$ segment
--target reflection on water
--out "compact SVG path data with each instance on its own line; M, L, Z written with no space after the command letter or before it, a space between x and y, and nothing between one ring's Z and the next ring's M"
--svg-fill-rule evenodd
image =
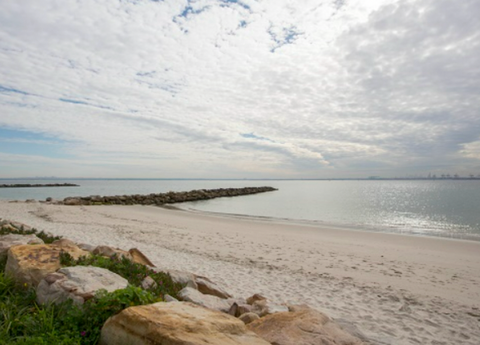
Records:
M480 240L480 181L283 181L274 184L280 191L270 194L260 195L234 200L217 199L206 202L191 203L190 207L198 210L305 220L367 228L372 230Z

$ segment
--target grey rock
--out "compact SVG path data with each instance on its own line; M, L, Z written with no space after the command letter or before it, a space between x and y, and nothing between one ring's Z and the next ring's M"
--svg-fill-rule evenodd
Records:
M93 254L94 250L95 250L96 246L84 243L79 243L81 244L76 245L83 250L87 251Z
M128 287L128 281L119 275L102 268L89 266L73 266L75 267L62 268L56 272L47 275L40 283L37 288L37 302L41 304L50 303L61 303L71 298L75 303L82 304L87 300L93 297L97 291L104 289L109 292Z
M209 295L205 295L194 289L189 287L186 287L179 292L178 297L183 301L191 302L209 309L220 311L227 313L231 307L229 303L224 299L215 296Z
M0 259L3 259L7 257L8 250L13 246L19 245L32 244L44 244L43 240L42 240L35 235L26 235L10 234L5 235L0 235Z
M82 204L82 200L80 198L72 197L67 197L69 198L65 198L63 202L64 205L75 206L81 205Z
M168 273L171 277L174 282L177 283L181 284L194 289L198 290L198 286L196 282L195 281L195 275L191 273L183 271L165 269L165 268L154 267L152 268L154 272L159 272Z

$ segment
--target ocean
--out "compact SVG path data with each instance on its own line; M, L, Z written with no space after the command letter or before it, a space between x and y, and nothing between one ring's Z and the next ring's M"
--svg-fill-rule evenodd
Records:
M33 199L44 200L48 197L59 199L70 196L140 194L159 193L171 191L187 191L195 189L232 188L252 186L271 186L279 189L278 191L234 198L224 198L180 204L175 206L196 211L271 218L282 221L290 221L376 231L471 240L480 240L480 180L474 180L382 180L242 180L120 180L116 179L48 180L10 180L0 179L0 184L21 183L76 183L81 187L32 188L0 188L0 199L17 200Z

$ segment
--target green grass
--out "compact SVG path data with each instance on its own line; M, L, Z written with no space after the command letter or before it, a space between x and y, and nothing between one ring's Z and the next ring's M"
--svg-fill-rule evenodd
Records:
M5 260L0 261L0 344L48 345L98 344L101 328L108 318L131 306L150 304L161 301L166 293L176 298L178 292L184 287L180 284L174 283L169 275L164 273L156 273L142 265L131 262L127 259L107 258L96 256L85 257L75 261L69 254L61 253L61 262L63 266L90 265L105 268L122 276L130 282L127 288L112 292L100 291L82 306L76 305L70 300L59 305L38 305L35 301L36 297L35 290L23 286L19 286L9 277L5 275ZM146 276L150 276L158 284L154 287L144 291L140 286L141 282Z
M42 231L39 232L35 229L28 230L24 230L23 227L19 229L13 229L5 227L1 227L0 230L0 235L12 234L29 235L33 234L43 240L45 244L49 244L53 242L62 238L61 236L56 236L50 235Z
M52 304L43 306L35 303L35 290L21 288L15 285L12 279L0 272L0 344L97 344L99 339L102 326L107 319L124 309L131 306L149 304L161 301L162 300L152 293L130 285L126 288L110 293L101 290L94 298L89 300L82 306L75 305L70 301L57 305Z

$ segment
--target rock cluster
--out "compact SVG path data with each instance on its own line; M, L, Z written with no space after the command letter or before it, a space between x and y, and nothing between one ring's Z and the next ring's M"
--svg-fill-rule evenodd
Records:
M127 287L128 283L124 278L103 268L79 266L61 268L59 257L61 251L67 252L75 258L93 253L107 257L120 256L138 263L148 266L155 271L168 273L174 282L180 283L185 286L178 294L181 302L166 294L163 302L147 305L129 307L107 320L102 329L100 344L105 345L141 344L212 345L264 345L268 344L287 345L335 344L350 345L364 345L369 343L358 330L353 336L326 315L307 306L290 306L274 304L258 293L246 298L235 298L221 287L205 277L186 272L154 267L150 260L136 248L127 251L107 246L92 246L84 244L78 244L66 239L56 241L51 244L42 244L41 240L36 240L30 235L22 239L8 235L0 235L0 248L7 253L6 273L22 284L29 284L36 288L38 303L59 303L71 298L76 303L81 304L93 297L97 291L104 289L110 292ZM147 288L156 282L147 276L142 283L142 288Z
M28 231L33 229L31 227L25 224L18 222L5 219L0 219L0 228L4 228L7 230L11 230L15 231L22 230Z
M243 188L225 188L205 190L194 190L187 192L173 192L153 194L141 195L101 196L75 197L67 197L61 203L72 206L81 205L133 205L137 204L144 205L162 205L176 203L195 201L206 200L221 197L230 197L254 194L277 190L272 187L245 187Z

